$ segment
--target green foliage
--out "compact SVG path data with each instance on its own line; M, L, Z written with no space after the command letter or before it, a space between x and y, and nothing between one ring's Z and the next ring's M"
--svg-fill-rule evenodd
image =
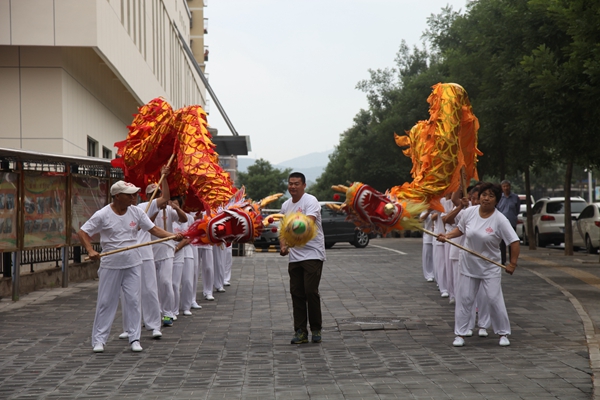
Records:
M278 169L273 167L270 162L260 158L255 163L248 167L248 172L239 172L238 177L240 184L245 186L247 196L253 200L258 201L270 195L278 193L285 193L287 190L287 180L288 176L291 172L290 168L283 170ZM268 208L279 208L284 200L283 198L270 204Z

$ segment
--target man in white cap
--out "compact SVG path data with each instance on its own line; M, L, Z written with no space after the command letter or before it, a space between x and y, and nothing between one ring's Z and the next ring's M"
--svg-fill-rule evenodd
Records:
M141 318L140 298L141 286L141 256L137 248L102 257L92 247L92 236L100 233L100 243L104 252L132 246L138 244L138 229L145 230L160 238L171 237L170 233L156 226L142 210L134 206L137 201L137 194L140 189L132 184L119 180L110 189L112 202L95 213L81 228L78 234L91 259L100 260L98 294L96 311L92 334L93 352L103 352L116 312L121 291L123 295L123 304L127 314L126 329L129 334L131 350L135 352L143 351L140 344ZM181 240L182 236L178 235L176 239Z
M161 326L161 309L158 295L156 271L154 261L153 251L151 246L139 247L142 262L141 273L142 284L141 291L141 302L142 316L146 330L151 330L153 338L157 339L162 337ZM147 186L146 191L146 197L149 201L155 191L157 192L151 204L148 201L139 203L137 207L144 211L150 218L154 222L159 210L167 204L170 197L170 193L167 178L162 180L161 189L156 190L159 186L154 183ZM142 230L138 230L138 243L145 243L151 241L151 236L149 232ZM131 338L125 326L125 322L127 317L125 307L122 307L123 311L123 332L118 338L123 339ZM161 175L168 176L170 172L170 168L164 165L161 169Z

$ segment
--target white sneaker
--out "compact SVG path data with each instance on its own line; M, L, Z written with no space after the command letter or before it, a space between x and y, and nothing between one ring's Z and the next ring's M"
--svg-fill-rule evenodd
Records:
M152 331L152 337L156 339L157 338L161 338L162 336L162 332L160 330L156 329Z
M139 341L137 340L131 343L131 351L136 352L141 352L143 349Z
M217 292L222 293L227 291L222 287L221 288L217 288L216 291Z
M448 298L449 296L450 295L446 292L442 292L441 295L442 298Z
M230 286L230 282L224 282L224 286Z
M200 309L203 307L198 304L196 303L198 302L194 302L191 304L191 308L194 309Z
M124 332L119 335L119 339L128 339L129 336L128 332Z
M459 336L456 336L455 341L454 339L453 346L456 347L460 347L464 346L464 342L465 343L463 338Z
M488 335L487 330L484 328L480 328L478 334L479 337L487 337Z
M433 282L435 280L433 278L429 278L425 281L429 282Z
M176 321L177 320L177 316L175 315L172 317L173 321Z
M450 305L454 305L455 303L455 298L450 298L449 303Z
M471 329L469 329L467 333L468 334L463 335L466 337L472 337L473 335L473 330Z
M214 301L214 297L211 295L206 295L205 298L208 301Z
M184 316L191 316L192 314L193 313L189 310L184 310L183 313Z
M97 353L101 353L104 352L104 345L101 343L97 343L93 348L93 352Z
M507 336L501 336L499 341L499 345L502 346L509 346L510 344L510 342Z

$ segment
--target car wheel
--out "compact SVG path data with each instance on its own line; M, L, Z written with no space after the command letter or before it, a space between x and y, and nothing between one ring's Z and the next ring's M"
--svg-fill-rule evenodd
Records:
M546 242L541 239L540 236L539 232L536 228L535 235L536 247L541 248L539 247L544 247L546 246Z
M590 238L589 235L586 235L586 249L587 253L592 254L596 254L598 249L594 247Z
M524 245L528 245L529 243L528 244L528 239L527 235L525 231L523 231L523 243Z
M326 249L330 249L334 246L335 242L327 242L325 243L325 247Z
M370 240L368 234L364 233L363 231L357 230L355 232L355 237L353 242L350 243L354 245L354 246L358 248L362 248L366 247L369 243Z

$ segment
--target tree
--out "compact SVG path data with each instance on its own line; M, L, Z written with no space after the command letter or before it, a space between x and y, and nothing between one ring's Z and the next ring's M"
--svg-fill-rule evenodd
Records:
M269 161L259 158L249 167L247 173L241 172L238 175L240 184L245 186L247 196L256 201L260 200L270 195L278 193L285 193L287 190L287 179L292 170L289 167L283 171L273 167ZM279 209L284 200L282 198L277 201L270 204L269 207Z

